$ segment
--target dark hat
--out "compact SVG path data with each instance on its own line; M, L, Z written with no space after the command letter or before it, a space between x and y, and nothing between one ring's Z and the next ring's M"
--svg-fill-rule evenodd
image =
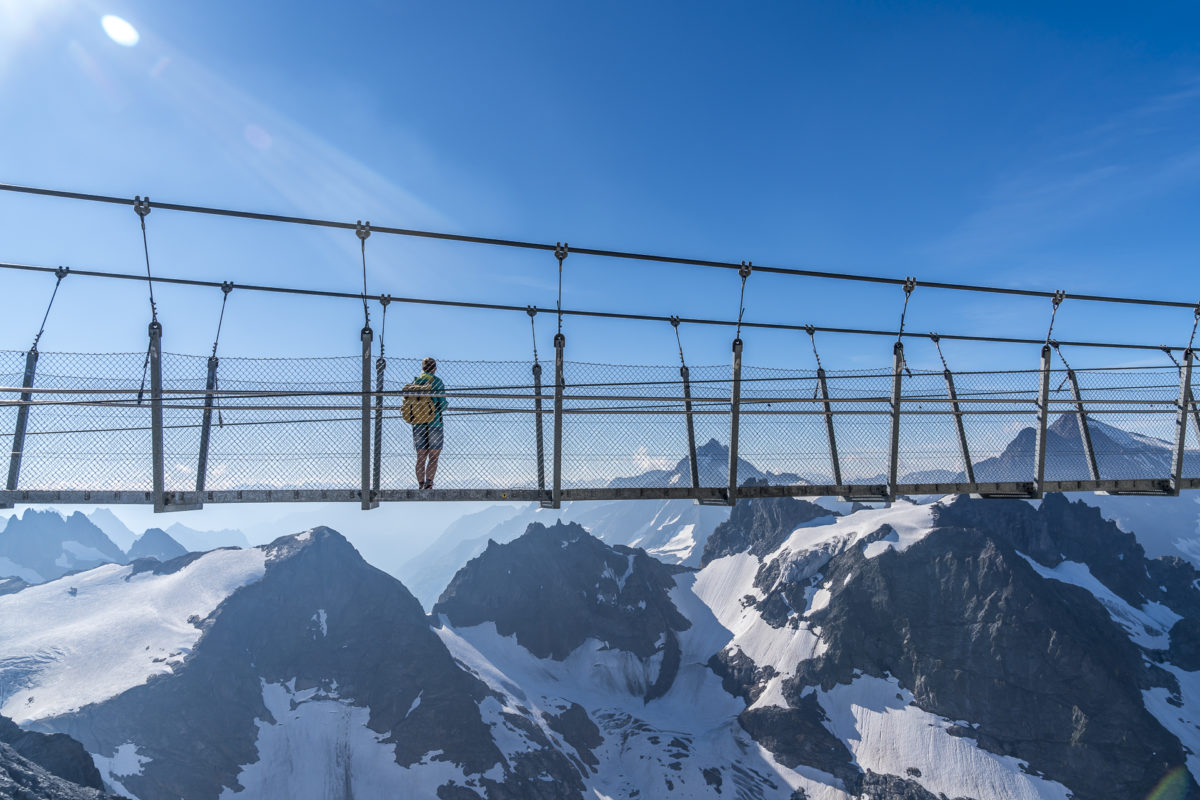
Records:
M426 372L433 372L436 370L437 364L435 359L431 357L426 357L422 363L422 370Z

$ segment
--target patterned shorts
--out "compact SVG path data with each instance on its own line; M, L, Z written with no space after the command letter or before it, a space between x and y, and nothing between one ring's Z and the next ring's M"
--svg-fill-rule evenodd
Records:
M415 450L442 450L444 441L444 429L440 427L433 427L429 423L412 425L413 442Z

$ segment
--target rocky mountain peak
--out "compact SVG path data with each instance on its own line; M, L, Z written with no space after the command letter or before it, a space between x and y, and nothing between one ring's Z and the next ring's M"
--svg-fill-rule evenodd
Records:
M131 560L142 558L152 558L165 562L187 554L188 551L168 534L160 528L149 528L130 546L127 552L127 557Z
M821 652L782 684L791 708L801 708L806 695L856 683L863 674L912 691L912 705L948 720L970 720L974 726L958 731L989 752L1021 759L1033 770L1061 780L1081 797L1146 796L1160 778L1185 760L1179 743L1150 712L1142 692L1165 692L1179 702L1180 686L1173 674L1157 665L1174 655L1159 649L1176 636L1151 624L1151 618L1192 620L1195 587L1180 593L1154 585L1156 574L1169 575L1179 588L1196 573L1184 564L1147 561L1135 541L1089 507L1051 494L1037 507L1022 501L973 500L963 497L935 510L933 529L901 552L855 547L844 549L823 568L823 602L806 616L821 640ZM1153 603L1168 603L1171 609L1157 612Z
M606 545L575 524L534 524L519 538L508 544L490 543L485 552L460 570L433 609L434 615L443 615L455 627L469 627L492 621L501 636L515 635L517 642L539 658L565 659L588 639L596 639L609 648L627 651L644 660L661 653L678 667L678 647L675 634L691 626L668 596L675 585L674 576L686 569L662 564L639 549ZM665 665L662 675L674 675Z
M0 537L0 576L14 575L30 583L39 583L57 578L67 573L91 568L106 563L124 563L126 556L102 531L79 511L65 517L54 511L40 511L27 508L22 515L10 517Z
M739 501L732 511L729 519L717 527L706 542L701 561L701 567L718 558L740 552L748 552L760 559L777 549L797 527L819 519L832 520L837 514L813 503L793 498L782 497ZM745 485L765 485L765 481L750 480Z

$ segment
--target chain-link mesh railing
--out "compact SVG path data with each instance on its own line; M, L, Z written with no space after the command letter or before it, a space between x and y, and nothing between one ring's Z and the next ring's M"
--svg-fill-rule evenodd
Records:
M362 488L362 358L356 357L297 359L220 358L214 387L208 384L209 358L165 353L162 359L163 393L164 490L172 493L196 490L205 411L211 418L204 489L213 492L268 490L357 490ZM152 486L151 387L144 354L39 354L17 486L19 490L149 492ZM738 478L777 485L834 483L834 448L843 485L887 484L891 455L893 372L889 370L827 373L825 397L814 371L746 367L742 369ZM679 366L636 366L566 362L562 424L562 485L564 489L686 489L693 484L683 384ZM1042 377L1040 370L952 373L906 370L901 376L897 484L966 484L968 459L977 483L1028 482L1035 478L1037 405ZM1064 368L1050 371L1044 472L1046 481L1089 481L1093 458L1101 480L1165 480L1172 477L1180 372L1170 368L1076 370L1074 385ZM542 446L539 454L533 362L442 362L437 374L446 383L445 441L436 480L437 489L549 490L553 480L555 367L552 361L540 365ZM688 385L700 488L719 489L728 485L732 366L691 366ZM381 490L417 489L411 428L401 417L403 387L421 372L418 359L388 358L378 414L375 361L370 361L371 427L379 427L378 484ZM0 447L12 454L27 353L0 350ZM1200 448L1196 429L1189 431L1184 477L1200 477ZM1078 403L1084 406L1087 438L1079 424Z

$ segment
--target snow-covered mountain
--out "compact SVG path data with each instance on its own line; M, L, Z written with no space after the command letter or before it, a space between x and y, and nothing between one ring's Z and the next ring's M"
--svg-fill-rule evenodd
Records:
M429 797L441 785L495 787L500 796L535 796L545 781L570 780L571 764L555 752L529 759L503 759L492 725L503 727L504 717L484 718L495 703L483 682L459 668L432 629L419 605L399 582L365 563L339 534L320 528L257 548L190 554L161 565L150 561L103 567L0 597L0 681L3 711L30 729L71 733L87 746L112 790L140 799L187 797L324 798L385 796L402 786L411 797Z
M519 537L532 523L551 525L558 521L577 523L608 544L642 548L662 562L697 566L705 541L714 528L729 517L728 507L698 505L690 500L596 501L592 502L568 502L559 510L543 509L532 503L517 511L489 510L457 520L428 548L402 565L397 574L428 609L458 569L485 549L489 541L504 543ZM722 485L727 481L729 448L712 439L696 449L702 485ZM636 476L614 480L611 486L688 486L691 480L689 460L684 458L670 470L655 470ZM743 459L739 459L739 474L741 481L802 482L798 476L767 474ZM481 524L495 516L501 517L493 525Z
M238 547L245 548L250 546L249 540L242 531L234 529L209 530L205 531L197 530L176 522L167 527L164 531L189 552L200 552L222 547Z
M509 543L491 543L452 579L429 618L400 583L366 564L340 535L322 528L257 548L188 555L163 564L108 565L0 597L1 709L28 728L71 733L85 743L112 789L140 799L240 797L647 798L902 800L1048 798L1200 797L1200 573L1182 559L1147 559L1137 542L1089 507L1051 495L1041 503L956 499L839 514L794 498L743 501L707 539L699 569L661 562L639 549L606 544L574 524L535 525Z
M569 502L558 510L540 508L535 504L524 506L493 527L477 529L470 533L456 523L427 549L401 566L397 574L427 608L432 607L442 590L461 567L485 550L489 542L507 543L517 538L532 524L552 525L560 521L578 524L606 543L641 548L666 563L698 565L705 538L730 514L729 507L696 505L692 500L634 500L598 502Z
M696 462L701 486L727 486L729 471L729 448L714 438L696 448ZM637 475L613 479L608 485L614 488L633 488L649 486L689 486L691 482L690 459L686 457L677 462L672 469L652 470ZM738 463L738 482L765 480L773 484L791 484L804 482L799 475L788 473L780 474L765 472L739 456Z
M1171 473L1173 443L1154 437L1128 432L1089 415L1088 428L1100 475L1105 478L1140 479L1166 479ZM1048 480L1088 480L1090 476L1076 413L1060 415L1047 429L1045 475ZM976 478L981 481L1029 481L1034 472L1036 430L1029 426L1021 430L998 457L987 459L975 464ZM1188 450L1185 454L1185 474L1196 474L1200 467L1200 451Z
M97 508L87 515L88 519L105 533L114 544L124 551L128 549L134 542L138 536L109 509L101 507Z
M39 511L27 508L21 516L12 515L0 536L0 577L14 576L32 584L54 579L71 572L89 569L103 563L123 563L126 559L125 554L95 525L83 513L76 512L65 518L56 511Z
M229 529L202 531L188 527L178 522L174 522L164 531L188 552L199 552L211 550L220 547L250 547L249 541L242 531ZM99 528L123 551L127 551L139 537L108 508L97 508L87 517Z
M140 558L153 558L160 561L168 561L190 552L164 531L158 528L152 528L145 531L127 550L126 556L130 561Z

